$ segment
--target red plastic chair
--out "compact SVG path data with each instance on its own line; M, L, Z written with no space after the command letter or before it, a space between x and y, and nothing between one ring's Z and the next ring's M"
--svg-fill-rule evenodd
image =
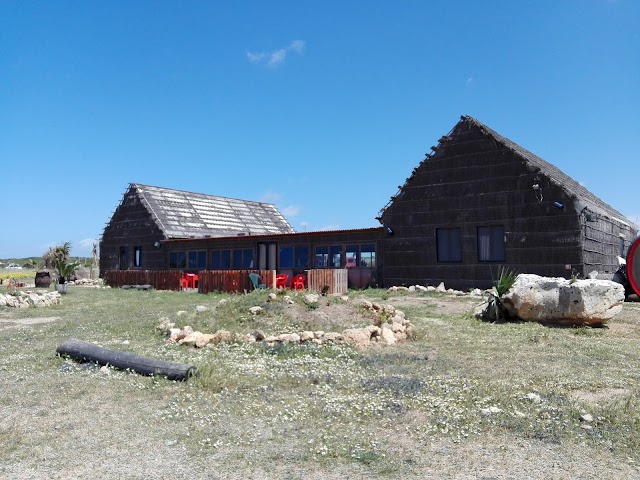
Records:
M197 274L185 273L182 280L181 281L182 288L188 289L191 288L196 288L197 283L198 279L198 275Z
M291 285L294 290L300 290L298 289L304 290L305 288L306 276L305 274L298 274L293 277L293 278L291 282Z
M280 288L285 289L287 288L287 283L289 276L290 275L284 274L277 274L276 277L276 288Z

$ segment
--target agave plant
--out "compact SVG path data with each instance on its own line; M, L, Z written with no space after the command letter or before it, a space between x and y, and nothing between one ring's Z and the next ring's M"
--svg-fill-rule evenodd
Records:
M517 272L504 267L501 267L498 271L497 277L493 279L493 287L489 293L487 311L490 317L491 318L498 321L503 321L507 320L511 317L504 307L502 302L502 298L511 288L514 284L518 276Z

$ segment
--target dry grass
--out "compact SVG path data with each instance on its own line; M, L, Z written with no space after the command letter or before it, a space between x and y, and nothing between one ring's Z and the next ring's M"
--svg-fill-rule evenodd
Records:
M324 298L319 307L311 310L301 304L273 306L263 315L251 316L247 308L267 302L265 292L241 296L83 289L76 286L55 308L22 310L0 309L0 439L0 477L13 478L366 478L378 477L453 478L640 478L636 464L640 459L640 417L637 396L640 389L640 304L629 304L608 329L555 329L533 324L493 324L478 322L469 315L475 299L419 294L391 294L385 291L352 292L350 303ZM417 328L416 341L358 352L346 346L275 346L231 344L197 350L167 344L154 330L162 316L208 331L225 328L241 334L260 328L269 334L296 330L346 328L368 322L367 315L353 304L356 295L402 308ZM201 374L182 383L80 364L54 356L57 345L70 336L142 355L196 364ZM579 419L584 412L594 416L589 428ZM210 310L197 315L196 305L208 306Z

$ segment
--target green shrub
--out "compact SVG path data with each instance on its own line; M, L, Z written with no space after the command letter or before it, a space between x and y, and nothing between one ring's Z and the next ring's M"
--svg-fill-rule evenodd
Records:
M488 308L491 318L492 318L498 321L504 321L512 319L502 303L502 298L513 286L518 276L516 271L503 267L498 270L498 275L493 280L493 287L489 294L488 303Z

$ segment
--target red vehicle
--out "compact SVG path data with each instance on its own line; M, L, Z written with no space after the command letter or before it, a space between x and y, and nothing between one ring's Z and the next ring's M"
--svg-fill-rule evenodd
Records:
M625 296L634 293L640 296L640 236L630 245L626 260L620 258L621 265L617 272L613 276L612 280L623 285L625 288Z

